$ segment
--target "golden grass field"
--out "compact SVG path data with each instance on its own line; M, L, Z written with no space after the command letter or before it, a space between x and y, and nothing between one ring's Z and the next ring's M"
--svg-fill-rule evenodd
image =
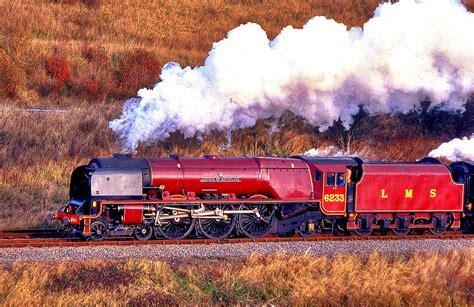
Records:
M286 25L301 26L313 16L322 15L344 22L350 26L361 25L370 17L378 4L377 0L359 1L355 0L319 1L290 1L214 0L156 1L68 0L17 1L0 0L0 67L0 92L0 96L19 98L26 104L64 104L64 98L77 97L92 101L133 96L139 87L150 86L158 81L160 68L166 62L173 61L192 66L201 65L211 47L212 43L223 38L228 31L242 23L258 22L273 39ZM63 61L52 61L58 65L50 65L53 56L59 57Z
M0 0L0 228L46 227L45 216L67 200L69 175L74 168L95 156L108 156L120 150L116 143L116 136L108 127L109 120L116 118L125 99L134 96L139 88L151 86L159 80L159 73L163 64L174 60L184 65L201 65L213 42L222 39L228 31L242 23L257 22L266 30L270 38L274 38L285 25L300 27L313 16L324 15L350 26L361 26L371 16L379 1L375 0L290 1L238 0L175 1L52 0L31 1L27 0ZM198 156L209 153L227 156L248 154L285 156L300 154L311 148L331 146L346 150L351 136L349 152L358 152L372 159L414 160L422 157L441 143L454 137L468 135L474 131L474 99L468 103L466 112L461 115L446 116L434 122L414 115L365 117L359 126L348 132L337 126L324 133L288 113L278 119L260 120L255 127L233 132L231 145L226 151L220 146L227 143L225 133L216 131L199 142L196 138L186 139L177 133L164 141L140 146L136 155L151 156L166 156L172 153L188 156ZM18 110L31 107L64 108L67 112L35 113ZM279 125L279 131L271 133L271 125ZM474 1L465 1L470 9L474 9Z
M283 1L269 0L208 0L162 1L126 0L122 1L104 0L0 0L0 97L19 99L19 104L34 105L64 105L79 103L74 98L101 103L105 100L118 99L133 96L139 88L152 85L158 81L161 66L170 61L179 62L183 66L200 66L214 42L223 39L228 31L241 24L249 22L258 22L268 34L269 38L273 38L287 25L302 27L311 17L321 15L344 23L350 27L363 25L372 15L380 0L335 0L329 1L287 0ZM470 9L474 8L474 0L463 0Z
M215 304L219 305L240 304L248 305L345 306L421 306L468 306L474 303L474 250L463 252L429 253L406 256L389 256L373 253L367 256L341 255L333 257L304 255L296 256L282 254L270 256L255 255L241 259L171 262L138 259L128 260L57 262L36 262L4 264L0 266L0 304L7 306L12 305L130 305L202 305Z

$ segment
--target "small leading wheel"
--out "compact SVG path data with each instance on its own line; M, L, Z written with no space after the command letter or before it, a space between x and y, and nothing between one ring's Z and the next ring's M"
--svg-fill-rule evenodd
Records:
M230 235L234 228L236 224L237 219L235 214L223 214L223 218L207 218L198 220L198 228L203 235L208 238L213 239L222 239ZM232 210L232 205L206 205L206 210Z
M256 209L258 215L254 213L239 214L238 221L238 230L246 236L252 238L261 237L267 234L271 230L273 222L274 213L274 209L273 205L265 204L252 205L248 204L242 204L239 208L239 210L252 210Z
M194 228L195 224L195 220L189 216L183 216L183 213L175 210L165 209L160 214L165 217L168 216L176 216L176 218L168 219L159 226L154 227L155 236L156 238L163 237L169 240L180 240L185 238L191 233Z
M149 225L137 225L134 230L134 234L135 238L141 241L145 241L150 239L153 233L153 228Z
M101 241L105 239L107 235L107 227L104 222L100 221L95 221L90 225L90 229L91 233L90 237L92 241Z

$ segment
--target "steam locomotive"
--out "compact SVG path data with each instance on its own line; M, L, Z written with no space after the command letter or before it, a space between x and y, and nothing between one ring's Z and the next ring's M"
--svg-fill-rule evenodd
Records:
M183 158L176 155L158 159L134 158L128 155L115 155L108 158L94 158L88 164L77 167L71 175L70 201L49 218L60 221L60 230L69 236L79 236L93 240L102 240L108 237L134 236L137 240L147 240L152 237L179 240L189 236L220 239L232 236L260 237L269 234L310 236L320 232L344 233L353 232L366 237L375 231L383 233L390 231L398 235L428 231L435 235L440 235L449 229L454 230L472 231L474 227L474 162L457 162L448 166L433 158L427 158L411 163L366 163L356 157L328 157L296 156L289 158L255 157L250 156L225 158L210 154L200 158Z

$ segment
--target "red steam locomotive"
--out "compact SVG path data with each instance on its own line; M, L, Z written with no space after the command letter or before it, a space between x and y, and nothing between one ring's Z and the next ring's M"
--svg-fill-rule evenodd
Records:
M369 235L375 230L379 232L393 231L396 235L404 235L412 231L422 232L427 230L438 236L448 229L472 231L474 219L474 162L457 162L447 166L432 158L426 158L414 163L365 163L356 157L321 157L299 156L288 158L250 157L225 158L209 154L201 158L182 158L176 155L157 159L133 158L127 155L115 155L110 158L95 158L87 165L77 167L72 173L70 187L70 202L50 217L61 222L60 229L67 235L78 235L95 240L118 236L133 236L140 240L149 240L153 234L156 238L181 239L190 236L219 239L231 236L259 237L268 234L309 236L319 232L355 232L360 235Z

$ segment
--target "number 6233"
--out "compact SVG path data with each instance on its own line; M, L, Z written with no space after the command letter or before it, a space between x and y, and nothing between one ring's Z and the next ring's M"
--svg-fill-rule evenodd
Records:
M324 197L324 201L327 202L341 202L345 201L345 195L343 194L325 194Z

